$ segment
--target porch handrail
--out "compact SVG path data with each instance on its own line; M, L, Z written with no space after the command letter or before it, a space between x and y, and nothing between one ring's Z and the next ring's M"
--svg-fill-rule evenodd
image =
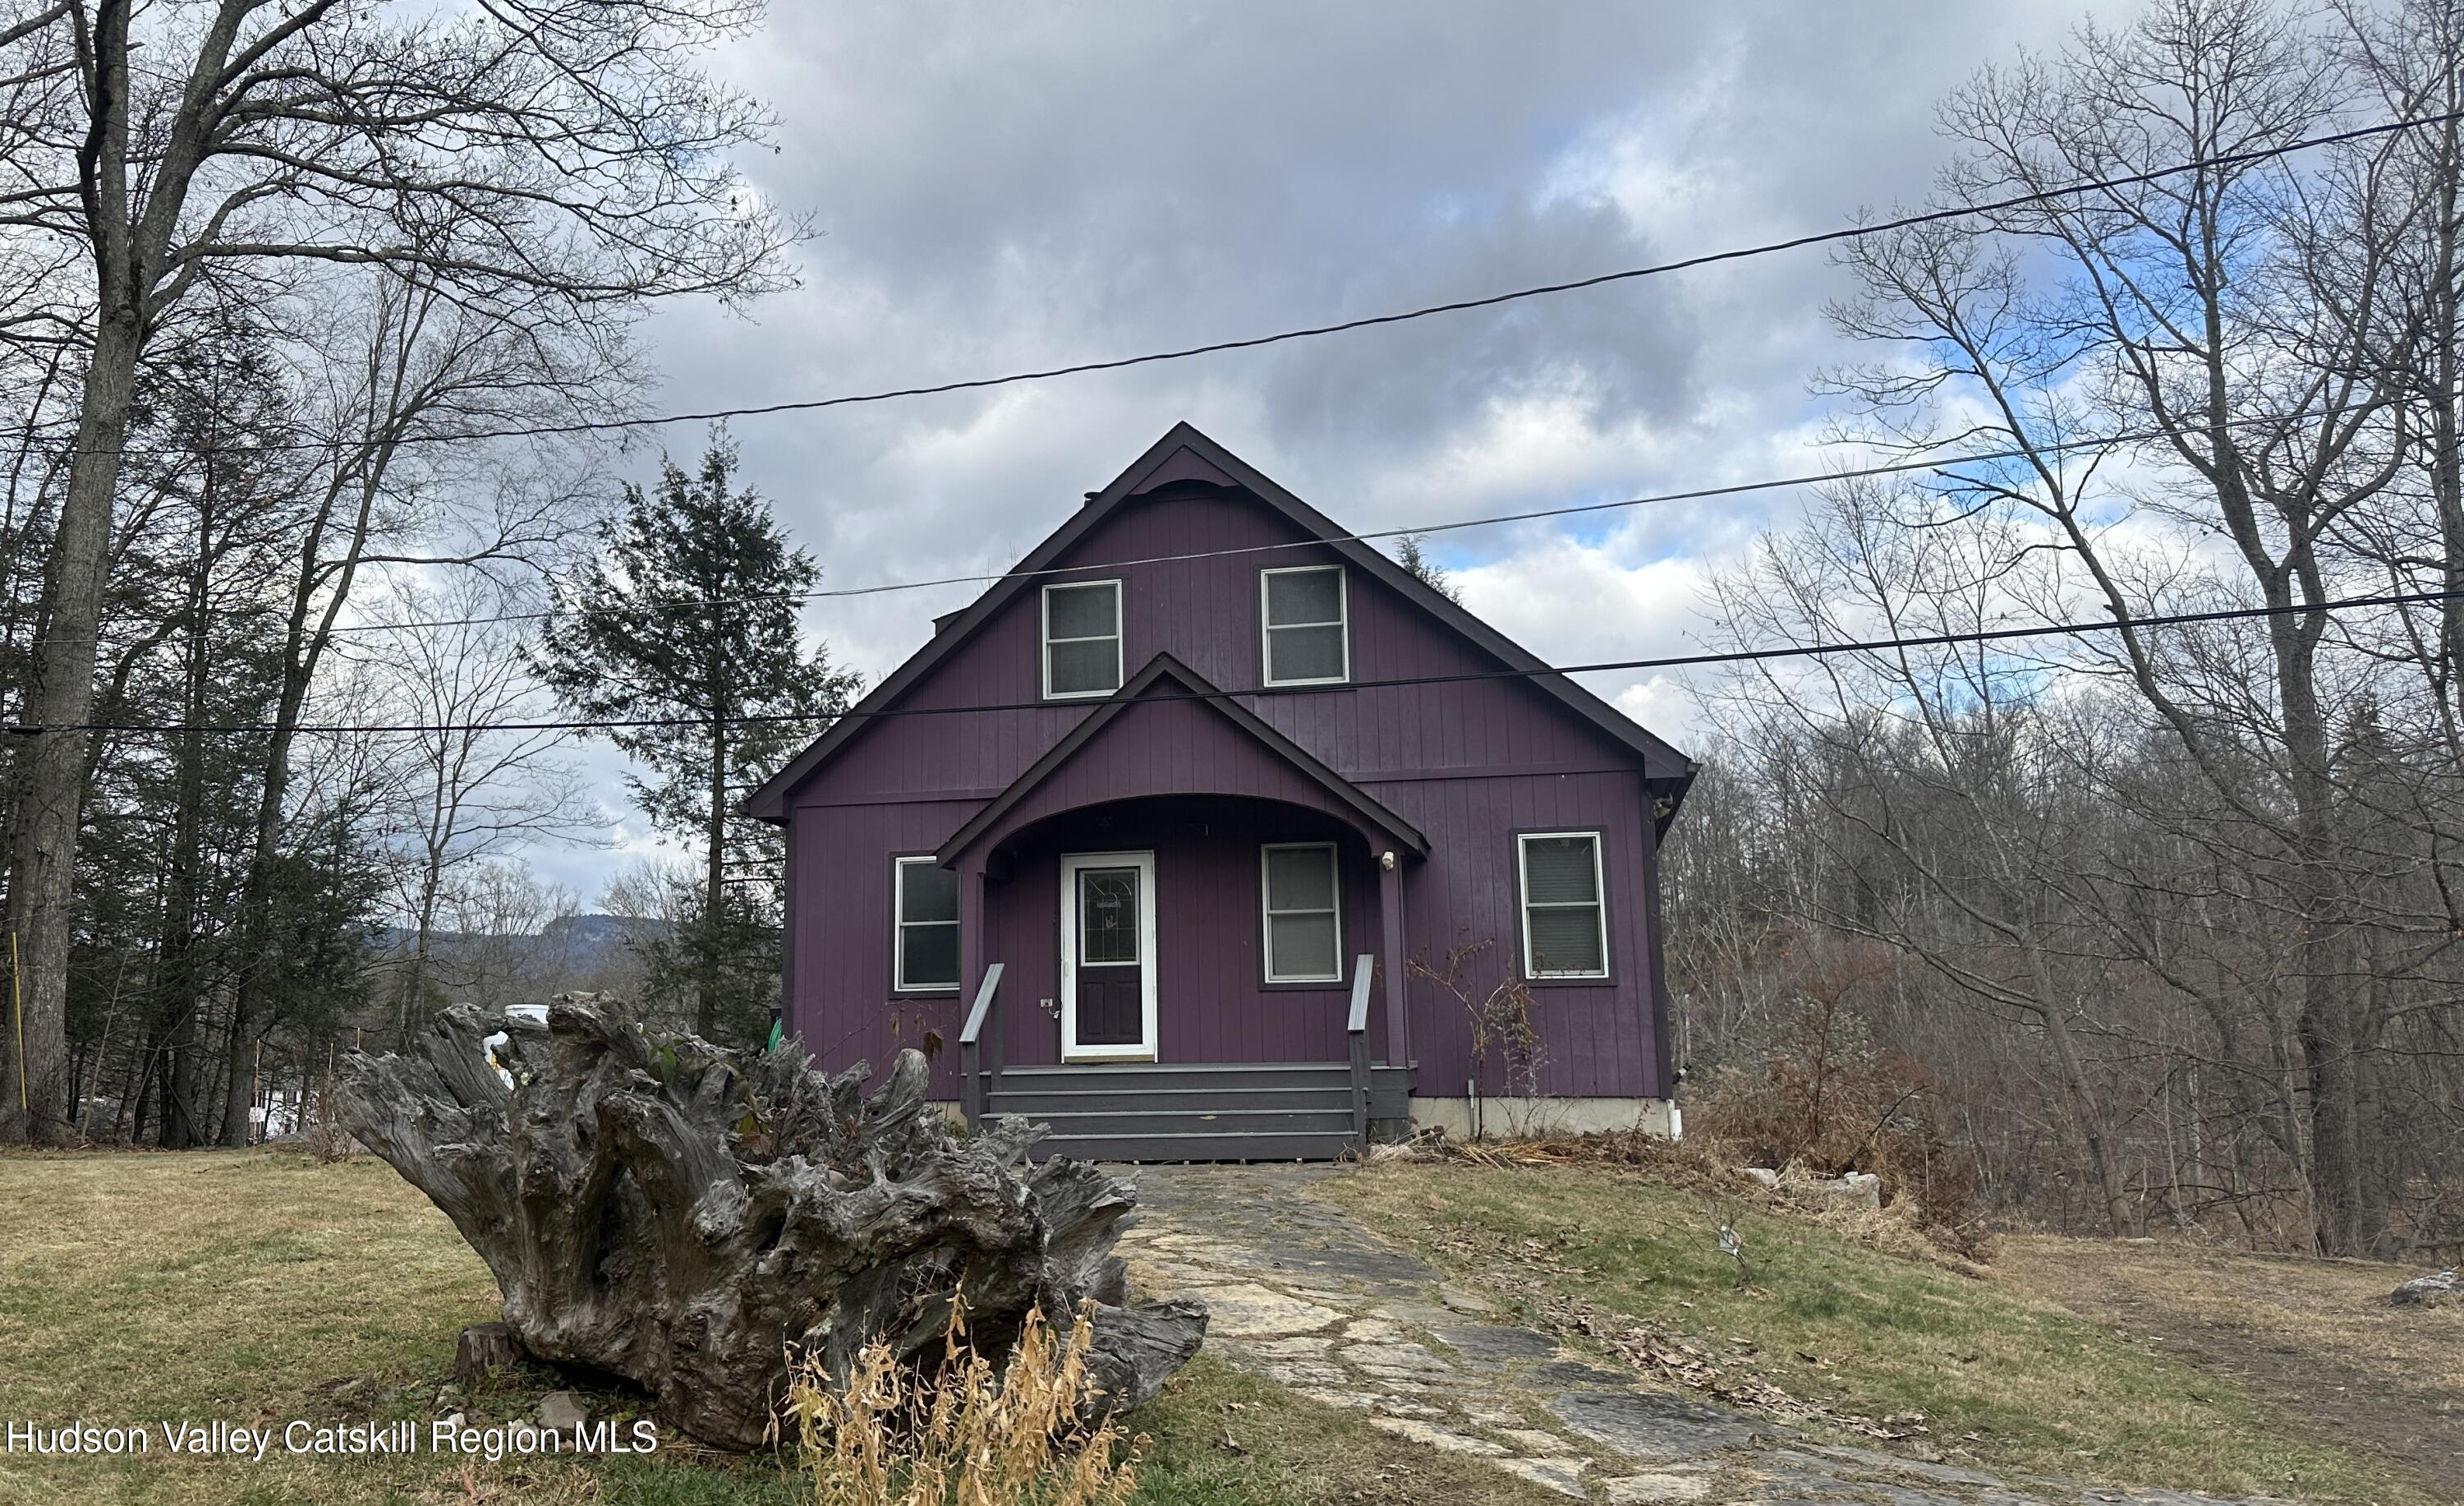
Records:
M994 1023L999 986L1004 971L1004 963L994 961L987 967L959 1037L962 1110L971 1130L981 1122L991 1089L996 1085L1001 1067L1000 1031L995 1028L992 1032L992 1055L988 1070L982 1060L981 1042L988 1026Z
M1371 1075L1367 1028L1375 958L1373 954L1360 954L1356 959L1347 1027L1351 1074L1353 1126L1355 1148L1365 1155L1369 1142L1369 1092Z

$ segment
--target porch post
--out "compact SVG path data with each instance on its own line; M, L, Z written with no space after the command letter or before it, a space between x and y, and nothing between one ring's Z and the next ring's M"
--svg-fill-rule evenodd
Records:
M1390 851L1381 853L1379 877L1382 919L1385 1008L1385 1052L1388 1065L1402 1067L1411 1063L1409 1033L1405 999L1405 929L1401 861L1398 855Z
M979 989L988 962L983 938L986 880L984 868L972 861L960 869L959 999L962 1010L969 1009ZM961 1104L970 1118L970 1128L980 1116L1002 1056L998 1033L1001 1023L996 1018L987 1023L987 1031L996 1038L979 1044L978 1051L961 1052Z

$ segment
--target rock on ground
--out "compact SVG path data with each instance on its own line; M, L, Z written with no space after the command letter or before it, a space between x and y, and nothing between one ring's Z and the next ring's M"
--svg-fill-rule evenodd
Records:
M2431 1305L2464 1299L2464 1269L2451 1269L2405 1282L2390 1293L2388 1300L2395 1305Z

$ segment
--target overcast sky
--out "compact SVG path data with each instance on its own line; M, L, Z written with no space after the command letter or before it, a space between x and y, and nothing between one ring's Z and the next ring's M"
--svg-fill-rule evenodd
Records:
M734 318L698 305L662 312L643 332L667 409L726 407L999 373L1322 322L1818 231L1924 195L1940 159L1933 102L1980 64L2057 42L2091 8L2082 0L1872 0L1868 3L979 5L793 2L719 65L779 114L778 152L745 164L759 189L822 232L798 254L803 286ZM1845 278L1814 250L1262 350L1010 388L736 423L746 476L839 587L1006 567L1177 420L1191 420L1343 524L1364 531L1802 472L1819 464L1814 374L1841 356L1821 317ZM1685 653L1702 630L1700 583L1793 505L1784 495L1441 535L1433 544L1473 610L1553 663ZM814 605L807 626L871 680L891 672L972 588L948 587ZM1683 747L1700 731L1680 680L1602 675L1593 687ZM605 851L539 853L539 870L593 903L611 863ZM642 840L610 778L610 815L626 847ZM663 432L679 455L698 451L699 432Z

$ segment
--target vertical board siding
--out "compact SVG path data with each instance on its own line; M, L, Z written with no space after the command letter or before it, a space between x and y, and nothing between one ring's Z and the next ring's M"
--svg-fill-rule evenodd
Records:
M1600 830L1609 891L1613 976L1605 985L1536 986L1534 1015L1549 1052L1543 1083L1553 1094L1615 1096L1665 1095L1664 1044L1655 1036L1648 907L1652 809L1631 752L1528 682L1501 678L1243 698L1259 717L1423 831L1432 853L1405 873L1407 949L1435 963L1459 940L1491 938L1489 982L1520 962L1512 833L1541 828ZM1132 708L1015 810L1003 827L1023 844L1007 875L990 888L979 960L1003 962L1012 1062L1055 1060L1059 1028L1040 1004L1058 995L1055 875L1059 852L1153 846L1157 851L1163 1049L1167 1061L1340 1059L1342 990L1267 990L1258 986L1255 846L1290 824L1330 826L1325 792L1201 706L1180 701ZM948 1045L935 1062L935 1092L952 1096L959 1003L889 997L889 854L934 850L1089 714L1091 702L1033 705L1040 694L1040 589L1016 596L900 702L913 709L1006 707L880 718L794 794L796 897L789 940L793 1022L826 1063L883 1058L930 1024ZM1125 677L1166 651L1219 686L1252 687L1263 682L1258 571L1339 560L1321 544L1124 566L1113 562L1294 543L1305 538L1287 519L1240 493L1170 491L1131 500L1057 565L1053 580L1122 578ZM1397 592L1349 570L1352 675L1360 681L1492 671L1501 666ZM1088 841L1097 832L1068 813L1105 801L1204 792L1254 795L1256 803L1212 808L1239 835L1171 828L1154 841ZM1461 1005L1417 978L1407 989L1421 1094L1455 1096L1468 1074L1470 1030ZM1379 931L1372 853L1345 829L1345 965ZM1150 812L1168 828L1206 807Z
M788 1023L808 1052L831 1072L867 1060L881 1072L901 1047L925 1048L927 1030L937 1032L943 1047L933 1057L933 1088L937 1096L956 1096L957 1034L964 1017L959 996L947 994L900 997L892 993L892 854L931 851L977 808L977 803L913 802L866 806L803 806L794 809L797 910L791 921L789 969L793 982Z

